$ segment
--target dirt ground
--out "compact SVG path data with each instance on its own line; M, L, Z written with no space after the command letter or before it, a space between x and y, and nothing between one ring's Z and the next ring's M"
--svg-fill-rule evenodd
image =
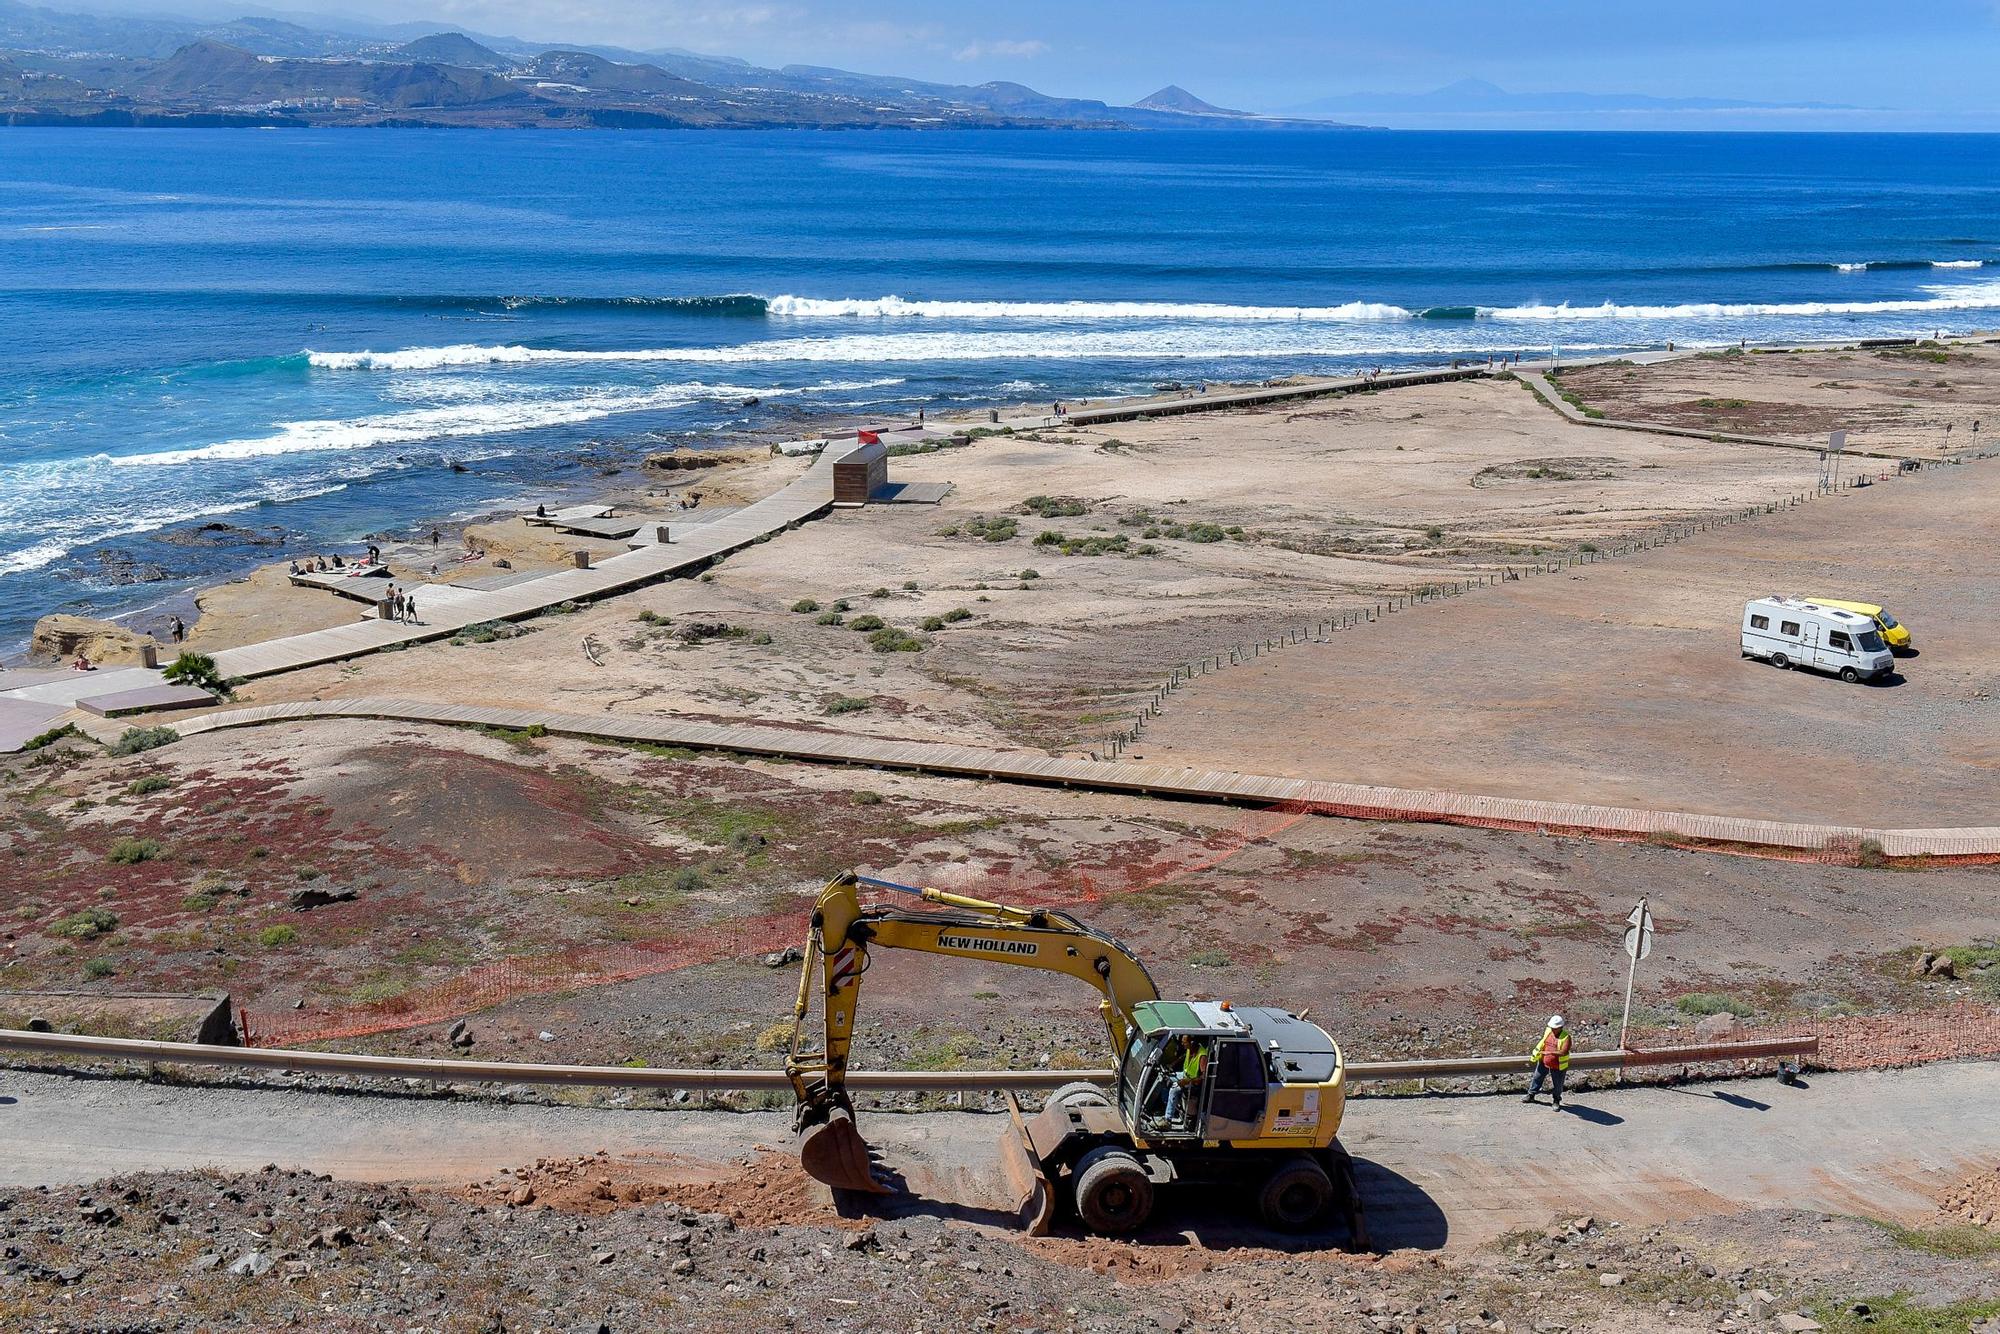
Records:
M463 697L565 708L814 721L841 707L840 728L891 735L1089 750L1129 723L1134 705L1175 665L1384 596L1655 530L1666 522L1747 506L1807 488L1817 465L1789 452L1591 430L1566 423L1516 383L1471 382L1310 403L1288 409L975 440L969 447L892 460L896 478L953 482L945 504L844 510L729 558L707 580L677 581L561 617L539 617L530 636L496 645L431 646L248 684L246 701L367 694ZM773 489L797 474L798 460L771 459L717 479L748 492ZM919 653L871 652L864 617L910 632L927 646ZM705 625L735 632L689 644L690 630Z
M1640 369L1616 363L1564 371L1561 386L1608 418L1823 443L1830 431L1847 430L1851 447L1928 457L1991 447L2000 418L2000 339L1885 348L1793 353L1711 353Z
M1782 819L1915 828L1991 824L2000 759L2000 633L1991 614L2000 566L2000 475L1986 462L1938 469L1700 535L1684 543L1423 605L1323 644L1293 648L1194 682L1149 729L1133 758L1393 785ZM1888 684L1853 686L1808 672L1788 673L1738 657L1742 602L1773 592L1879 600L1911 626L1918 655L1903 658Z
M480 1057L682 1066L775 1064L797 974L762 957L802 943L811 899L828 876L847 867L1008 901L1067 904L1139 951L1165 992L1312 1007L1356 1058L1507 1050L1550 1009L1566 1010L1586 1047L1613 1041L1624 976L1616 929L1638 895L1650 895L1662 934L1639 995L1639 1024L1666 1032L1722 1007L1758 1020L1915 1007L1992 994L1991 870L1869 871L1468 829L1383 825L1106 795L376 723L325 722L203 736L124 760L58 747L10 766L3 826L16 891L0 933L0 990L231 991L258 1030L278 1041L322 1035L384 1051L448 1052L446 1029L465 1014ZM1097 1066L1108 1058L1091 999L1066 980L981 964L891 955L872 970L856 1059L868 1067ZM1971 949L1957 979L1911 977L1918 950Z

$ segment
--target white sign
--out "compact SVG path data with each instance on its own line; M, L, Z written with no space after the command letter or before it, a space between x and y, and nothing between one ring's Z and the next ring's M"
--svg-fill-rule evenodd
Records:
M1649 957L1654 934L1654 922L1650 912L1642 902L1627 918L1628 925L1624 933L1624 948L1635 962Z
M1839 453L1844 451L1847 441L1847 432L1843 430L1832 431L1829 437L1828 452L1833 453Z

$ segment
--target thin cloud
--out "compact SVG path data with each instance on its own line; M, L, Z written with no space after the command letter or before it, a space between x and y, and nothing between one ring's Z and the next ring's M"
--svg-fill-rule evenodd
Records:
M1047 54L1050 49L1046 42L1034 39L1026 40L998 40L987 42L975 42L965 46L954 53L953 59L962 62L973 61L988 58L1035 58Z

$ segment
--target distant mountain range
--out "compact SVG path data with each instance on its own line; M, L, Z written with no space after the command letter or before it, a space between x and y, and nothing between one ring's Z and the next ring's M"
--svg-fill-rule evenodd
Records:
M1863 109L1827 103L1775 103L1713 98L1666 98L1635 94L1566 92L1514 93L1482 80L1467 79L1424 93L1358 93L1322 98L1288 109L1289 114L1303 116L1362 116L1401 128L1700 128L1762 124L1781 129L1787 120L1807 116L1834 119Z
M907 128L1034 127L1120 129L1352 129L1320 119L1269 117L1217 108L1173 85L1131 106L1050 96L1015 82L956 85L798 65L775 69L675 50L636 52L610 47L555 47L416 23L352 31L256 16L220 22L66 12L0 0L0 124L85 125L343 125L524 127Z

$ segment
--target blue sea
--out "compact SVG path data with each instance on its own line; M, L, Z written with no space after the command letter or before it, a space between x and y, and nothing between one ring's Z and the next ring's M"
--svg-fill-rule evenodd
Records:
M1380 133L219 131L7 129L0 144L0 649L18 648L37 615L58 609L158 619L174 594L273 556L586 489L639 451L847 416L1144 391L1159 380L1231 379L1434 363L1456 356L1961 331L2000 326L2000 137ZM265 532L280 545L256 548L163 541L214 519Z

